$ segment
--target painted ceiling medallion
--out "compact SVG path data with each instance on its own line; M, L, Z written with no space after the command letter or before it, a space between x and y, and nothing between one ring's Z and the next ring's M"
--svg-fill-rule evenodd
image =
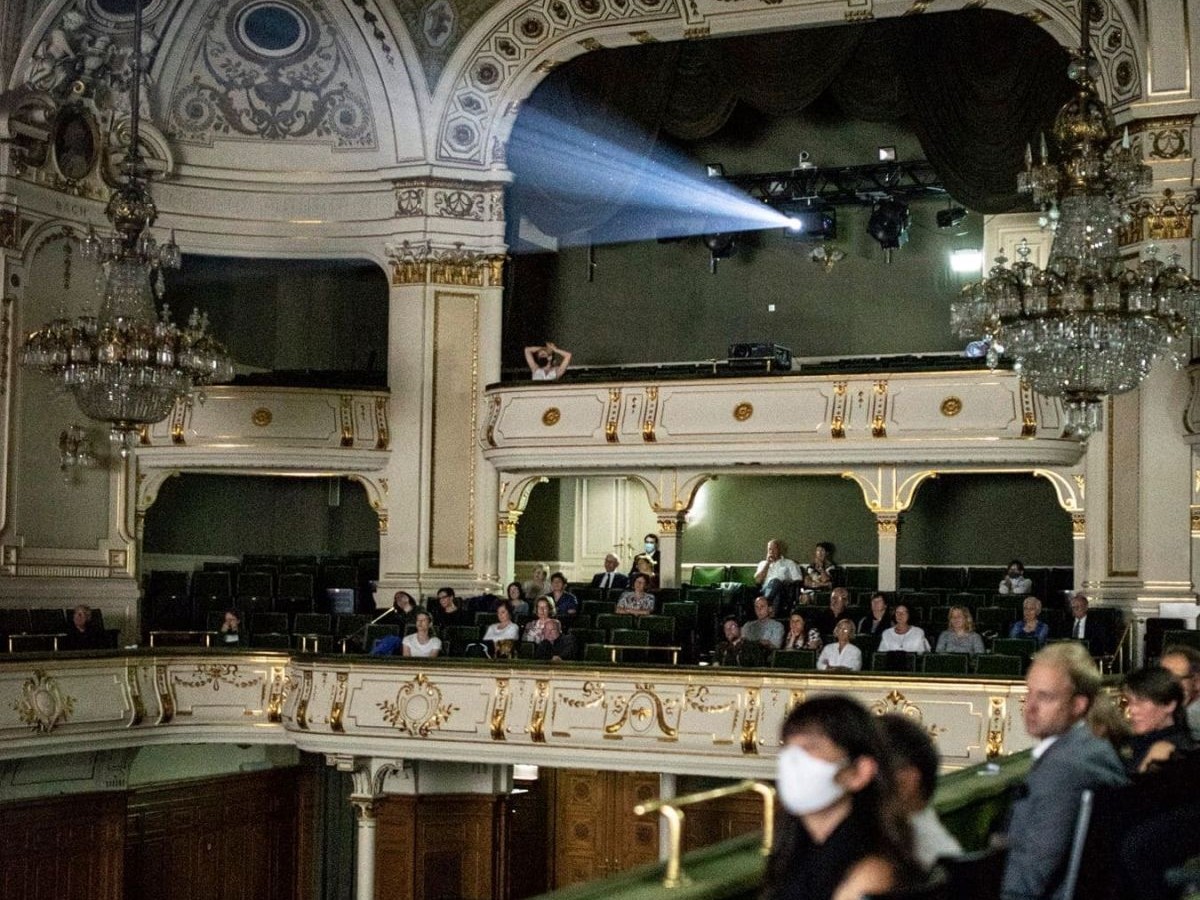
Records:
M65 694L54 677L37 668L31 678L25 680L22 686L22 697L11 706L18 714L21 721L37 733L47 734L54 730L57 726L66 722L74 712L75 699Z

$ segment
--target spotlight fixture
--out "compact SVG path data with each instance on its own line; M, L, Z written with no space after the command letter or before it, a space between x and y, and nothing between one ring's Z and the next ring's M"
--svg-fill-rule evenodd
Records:
M723 178L725 175L723 165L719 163L710 163L705 165L706 175L709 178Z
M784 232L787 237L800 241L819 242L833 240L837 235L837 215L835 206L808 198L807 199L783 201L772 204L776 210L788 217L790 221Z
M867 231L881 246L885 250L887 263L891 261L891 251L904 245L908 239L908 230L911 224L911 212L909 206L889 197L876 201L867 224Z
M983 255L982 250L975 248L961 248L953 251L950 255L950 266L952 271L959 274L969 273L978 274L982 271L983 263Z
M716 274L719 260L731 258L736 251L736 234L729 232L720 232L703 235L703 241L710 253L710 274Z
M897 159L897 154L895 146L880 146L878 149L878 161L883 162L895 162Z
M959 224L965 219L967 212L962 206L951 206L936 212L936 223L938 228L945 229L953 227Z

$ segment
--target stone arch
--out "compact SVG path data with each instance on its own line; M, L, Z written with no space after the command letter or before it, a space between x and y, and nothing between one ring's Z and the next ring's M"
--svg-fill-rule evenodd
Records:
M431 121L427 153L431 161L480 170L504 168L504 149L521 103L550 71L584 52L651 42L731 36L772 29L821 26L923 13L925 1L890 0L853 4L842 10L815 5L789 7L768 5L752 10L694 0L522 0L500 4L465 36L446 70L434 96L435 123ZM1113 0L1102 7L1103 19L1093 30L1093 47L1101 61L1101 94L1118 110L1142 97L1145 67L1138 20L1125 0ZM1043 0L1001 0L990 7L1028 18L1070 50L1078 44L1078 20L1073 11Z

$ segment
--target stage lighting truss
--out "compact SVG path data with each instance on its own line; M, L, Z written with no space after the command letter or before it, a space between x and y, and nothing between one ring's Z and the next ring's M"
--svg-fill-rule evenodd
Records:
M923 159L913 161L877 163L858 166L824 167L802 167L780 172L718 176L727 182L772 207L799 200L835 206L872 206L886 196L905 203L928 196L944 196L947 192L932 165Z

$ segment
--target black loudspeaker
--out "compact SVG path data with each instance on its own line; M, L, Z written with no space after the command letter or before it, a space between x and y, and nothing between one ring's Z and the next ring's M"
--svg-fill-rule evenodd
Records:
M788 348L772 343L751 342L752 343L731 343L728 348L728 360L731 366L751 368L764 368L769 371L774 370L788 371L792 369L793 363L792 351Z

